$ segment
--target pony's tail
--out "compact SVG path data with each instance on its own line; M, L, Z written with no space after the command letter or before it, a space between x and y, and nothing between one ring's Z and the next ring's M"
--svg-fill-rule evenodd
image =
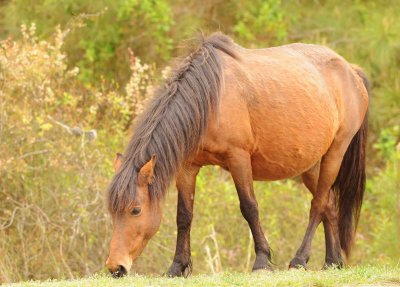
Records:
M358 223L366 184L365 161L365 153L367 137L368 123L368 111L360 128L353 138L345 154L337 177L333 186L335 192L338 199L338 218L339 236L342 249L347 257L350 255L353 239ZM370 96L370 85L368 79L362 70L357 67L352 67L362 79Z

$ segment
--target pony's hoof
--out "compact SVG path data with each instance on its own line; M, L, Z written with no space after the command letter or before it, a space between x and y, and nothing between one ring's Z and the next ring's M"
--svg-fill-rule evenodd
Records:
M322 270L333 269L342 269L344 266L344 262L340 260L339 260L335 262L325 262L324 266L323 266Z
M274 271L273 270L271 266L266 266L264 267L263 267L255 269L253 267L252 272L255 273L261 273Z
M272 268L270 258L271 258L269 253L267 254L263 253L260 253L256 254L256 259L253 266L252 271L252 272L267 271L272 271Z
M184 266L178 263L174 262L173 262L171 266L165 275L168 277L188 277L191 273L191 266L189 265Z
M306 261L298 258L293 258L295 259L292 259L289 265L289 269L302 269L306 270L307 265Z

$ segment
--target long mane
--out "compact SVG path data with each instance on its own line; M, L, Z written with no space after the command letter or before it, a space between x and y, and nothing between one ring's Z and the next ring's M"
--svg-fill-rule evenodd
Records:
M151 201L163 198L171 181L182 163L190 154L196 150L207 127L208 118L210 113L216 110L219 102L221 87L223 83L223 60L221 52L237 59L235 45L229 37L220 33L215 33L202 40L197 49L186 58L182 62L167 81L165 86L159 89L146 109L138 119L132 136L124 154L124 158L121 168L115 175L108 189L108 207L111 213L121 212L134 201L136 193L136 182L138 173L141 167L155 154L157 158L154 170L154 181L149 187Z

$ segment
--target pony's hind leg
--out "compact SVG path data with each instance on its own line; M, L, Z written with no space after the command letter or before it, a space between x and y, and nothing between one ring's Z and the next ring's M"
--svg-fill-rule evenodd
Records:
M172 277L181 276L188 276L191 272L191 262L190 239L191 224L193 216L193 208L195 189L195 180L200 168L199 166L189 165L191 166L185 166L184 170L179 171L176 178L176 184L178 192L177 223L177 229L178 229L175 255L172 264L167 272L167 275Z
M338 220L338 214L336 206L336 196L332 189L330 190L329 201L324 215L323 222L325 232L326 252L325 263L323 269L331 268L332 267L336 268L340 268L344 266L344 261L341 252L341 248L339 235Z
M262 270L271 270L271 254L269 245L266 239L260 224L258 206L253 188L253 182L251 161L249 153L243 150L235 150L229 157L228 167L234 181L240 202L240 209L244 218L245 218L248 223L252 233L255 245L256 259L252 269L253 271Z
M334 183L339 171L343 157L350 142L351 137L347 135L339 139L335 139L328 151L321 160L320 170L319 174L317 187L312 199L308 226L301 245L297 251L295 257L290 261L289 268L306 267L311 251L311 243L316 230L318 226L323 219L328 208L331 188Z
M329 199L327 207L322 220L324 228L325 234L326 255L325 260L324 268L333 267L343 267L343 260L341 254L341 249L339 235L337 216L336 203L336 197L332 189L331 189L329 193ZM320 161L313 168L306 172L302 174L302 179L304 184L310 191L313 195L316 191L318 182L320 166Z

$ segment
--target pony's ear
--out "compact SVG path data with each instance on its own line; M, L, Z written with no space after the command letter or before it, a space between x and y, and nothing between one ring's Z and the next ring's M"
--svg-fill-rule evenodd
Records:
M151 184L153 179L154 173L154 168L156 161L156 155L154 154L148 162L141 168L139 172L138 183L143 186Z
M120 169L121 163L122 165L123 155L121 153L116 153L116 157L113 164L114 168L114 170L116 173Z

